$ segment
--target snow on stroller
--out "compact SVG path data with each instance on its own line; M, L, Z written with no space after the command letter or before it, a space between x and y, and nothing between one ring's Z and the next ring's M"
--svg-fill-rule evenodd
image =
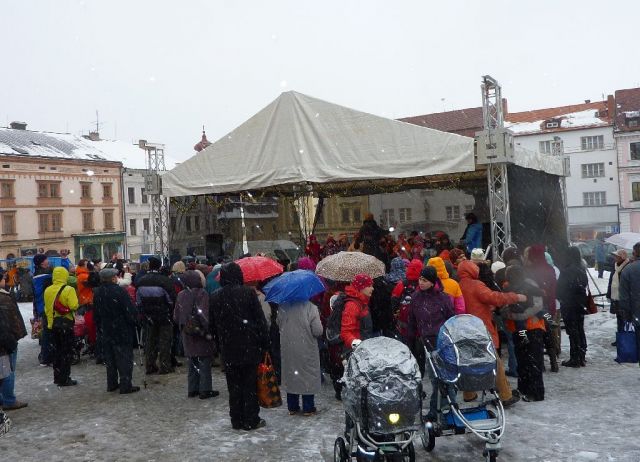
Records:
M363 341L350 356L342 381L343 385L342 398L346 415L346 426L344 435L337 438L334 445L334 462L342 462L351 461L353 456L359 461L415 461L415 452L412 440L422 426L421 417L421 377L417 362L407 347L399 341L385 337L378 337Z
M438 335L436 348L432 353L427 352L427 365L435 376L439 389L437 404L437 416L434 421L426 421L422 429L421 439L425 450L429 452L433 450L436 437L463 434L468 431L473 433L486 443L483 454L488 462L495 461L501 448L500 440L505 430L505 419L503 406L495 391L496 381L496 353L491 337L482 320L474 316L466 314L450 318L442 327ZM480 403L471 407L462 408L451 399L450 391L481 392ZM444 403L442 396L447 397Z

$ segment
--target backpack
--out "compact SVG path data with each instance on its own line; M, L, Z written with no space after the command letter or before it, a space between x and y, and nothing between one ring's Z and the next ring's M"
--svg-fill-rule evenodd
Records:
M354 298L346 295L347 294L340 292L330 305L331 307L331 313L327 319L326 332L326 338L330 346L331 345L336 345L343 342L340 335L341 331L342 317L347 301L350 300L355 301L359 304L361 303Z
M190 315L186 323L182 327L182 331L187 335L198 337L202 337L209 340L212 338L208 328L208 326L201 312L197 306L197 300L195 294L193 298L193 303ZM191 288L185 287L185 290L192 292Z
M88 277L86 284L87 286L92 288L96 288L100 286L100 277L98 272L94 271L90 271Z

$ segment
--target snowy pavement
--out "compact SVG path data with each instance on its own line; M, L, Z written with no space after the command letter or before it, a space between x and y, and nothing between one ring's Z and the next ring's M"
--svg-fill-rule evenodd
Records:
M52 369L38 366L36 341L26 338L20 344L16 390L18 398L30 402L26 409L10 412L14 425L10 433L0 440L0 461L180 461L213 460L236 461L332 461L333 442L344 424L341 404L334 400L331 385L327 382L316 402L320 413L314 417L289 416L285 407L260 412L268 425L254 432L235 431L230 428L225 380L218 368L214 370L215 387L221 391L220 397L204 401L186 398L186 370L183 366L178 373L167 376L152 376L147 389L132 395L107 394L104 368L84 360L72 369L72 376L80 381L77 387L59 388L52 384ZM640 424L640 404L635 396L640 384L640 369L634 364L620 365L613 361L615 349L609 345L614 338L615 318L606 311L587 317L586 328L589 344L586 369L562 368L558 374L545 373L546 397L545 402L531 403L520 402L507 411L507 429L499 461L640 461L640 441L637 437L637 429ZM473 434L437 439L434 452L428 455L416 441L417 461L482 461L482 445ZM141 368L135 367L134 383L142 385ZM567 359L568 341L564 336L562 358ZM23 313L28 320L30 304L21 304Z

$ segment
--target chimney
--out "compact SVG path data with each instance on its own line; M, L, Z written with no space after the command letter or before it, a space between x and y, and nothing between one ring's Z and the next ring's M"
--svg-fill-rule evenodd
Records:
M27 124L26 122L24 122L14 121L10 123L10 127L11 129L22 130L26 130Z
M616 115L617 115L615 99L613 95L608 95L607 100L607 104L608 116L611 120L615 119Z
M586 99L585 101L584 99L585 104L587 104L591 103L591 100L590 99Z
M89 139L92 141L100 141L100 137L99 132L95 131L91 131L93 132L89 132Z
M508 109L508 105L507 98L502 98L503 114L503 115L506 120L508 113L509 115Z

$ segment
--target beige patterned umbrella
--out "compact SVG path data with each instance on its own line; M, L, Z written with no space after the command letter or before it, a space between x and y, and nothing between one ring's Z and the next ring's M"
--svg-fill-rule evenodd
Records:
M331 280L345 282L349 282L358 274L363 273L368 275L373 278L379 277L385 275L385 268L384 263L373 256L360 252L347 252L343 251L336 254L328 256L319 262L316 268L316 274Z

